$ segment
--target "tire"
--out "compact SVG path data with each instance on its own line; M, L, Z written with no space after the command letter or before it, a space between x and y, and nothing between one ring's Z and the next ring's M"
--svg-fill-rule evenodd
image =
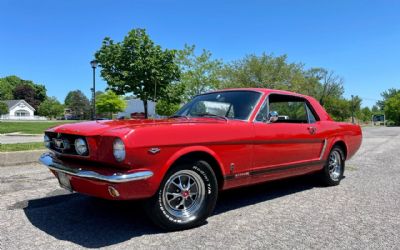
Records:
M343 151L341 147L339 146L334 146L330 152L326 163L320 174L320 178L322 182L325 186L334 186L339 185L341 180L343 177L345 166L345 159Z
M163 180L157 193L146 202L146 211L151 220L157 225L162 228L169 231L181 230L194 227L204 223L207 218L211 215L215 207L218 195L218 184L214 173L210 165L206 161L200 160L193 163L183 163L172 167L167 173Z

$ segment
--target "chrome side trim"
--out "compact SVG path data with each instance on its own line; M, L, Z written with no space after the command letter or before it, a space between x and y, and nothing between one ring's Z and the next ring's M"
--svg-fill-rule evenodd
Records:
M327 139L324 139L324 142L322 150L320 154L319 160L320 159L321 161L326 150L327 144Z
M113 183L121 183L134 181L143 180L149 178L153 176L153 171L142 171L128 174L120 173L114 173L111 175L103 175L93 171L71 168L67 166L58 163L53 160L54 156L50 153L43 153L39 159L39 161L50 169L55 171L62 172L66 174L83 178L93 179L100 180Z

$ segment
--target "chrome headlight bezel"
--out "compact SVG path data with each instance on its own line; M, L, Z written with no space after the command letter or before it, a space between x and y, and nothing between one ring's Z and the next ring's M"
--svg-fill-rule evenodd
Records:
M76 153L81 156L89 154L88 153L88 146L86 142L87 141L82 138L76 138L74 144Z
M116 138L113 143L113 154L116 161L121 162L124 160L125 160L126 154L124 142L119 138Z

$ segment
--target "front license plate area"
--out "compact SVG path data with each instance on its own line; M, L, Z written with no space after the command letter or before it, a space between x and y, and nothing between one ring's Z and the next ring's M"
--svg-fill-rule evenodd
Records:
M61 187L70 191L71 192L73 191L71 186L70 181L68 177L68 175L65 175L67 174L61 172L57 172L57 175L59 183Z

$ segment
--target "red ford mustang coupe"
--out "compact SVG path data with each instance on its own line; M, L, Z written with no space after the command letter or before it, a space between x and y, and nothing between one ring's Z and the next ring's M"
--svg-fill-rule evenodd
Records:
M61 186L69 190L93 196L115 200L146 199L146 210L153 221L160 226L169 230L183 229L202 224L213 211L219 191L242 186L299 175L314 173L328 186L339 184L344 173L345 161L354 155L360 146L362 138L361 127L348 123L334 122L317 101L311 97L285 91L250 88L248 89L230 89L199 95L180 109L175 115L163 120L142 120L96 121L62 125L45 131L44 142L50 152L42 155L39 160L49 168L58 179Z

